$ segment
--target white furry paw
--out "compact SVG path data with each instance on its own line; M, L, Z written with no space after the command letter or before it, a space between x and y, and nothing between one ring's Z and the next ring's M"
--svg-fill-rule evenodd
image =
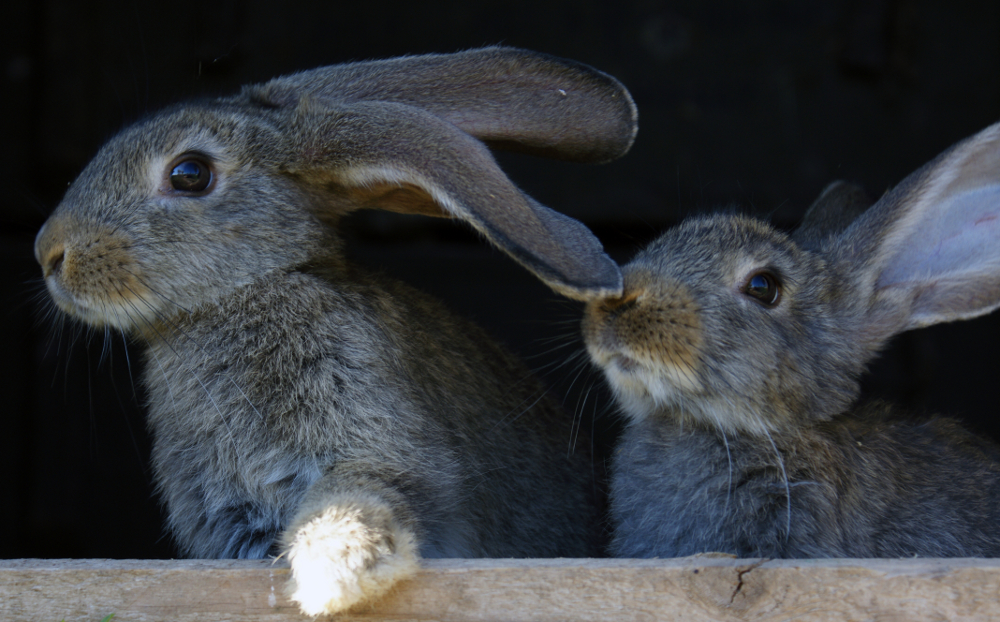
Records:
M288 545L287 552L291 568L289 587L290 597L299 604L302 612L311 616L343 611L361 602L377 598L387 591L398 581L414 574L418 568L418 555L414 536L410 531L396 525L387 512L374 508L331 506L287 534Z

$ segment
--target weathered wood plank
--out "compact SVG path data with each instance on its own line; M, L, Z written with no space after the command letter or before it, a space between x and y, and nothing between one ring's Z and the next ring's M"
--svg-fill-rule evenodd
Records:
M425 560L421 573L381 602L337 618L343 620L476 620L712 621L939 620L1000 620L1000 559L835 560L737 560L725 558L697 557L666 560ZM116 622L179 621L214 621L281 622L305 619L282 593L288 566L265 561L0 560L0 620L95 622L114 612Z

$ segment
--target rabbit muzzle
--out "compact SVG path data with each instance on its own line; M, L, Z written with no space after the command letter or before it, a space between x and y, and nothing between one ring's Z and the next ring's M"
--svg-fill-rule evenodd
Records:
M586 308L583 323L583 333L588 353L595 364L601 367L627 412L635 416L641 416L682 399L684 394L702 390L699 375L699 348L702 342L698 306L685 286L679 283L658 283L648 276L636 271L625 273L624 296L593 301Z
M121 329L132 329L139 316L151 314L152 310L146 301L152 296L142 280L131 250L130 240L104 226L95 224L81 224L65 214L56 214L47 221L37 235L35 245L35 256L42 268L45 283L52 299L62 311L95 327L109 326Z

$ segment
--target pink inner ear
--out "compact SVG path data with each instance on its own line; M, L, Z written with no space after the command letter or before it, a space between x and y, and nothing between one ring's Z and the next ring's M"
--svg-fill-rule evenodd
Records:
M898 288L912 291L914 296L913 323L921 325L979 315L988 311L1000 304L1000 290L996 287L1000 272L1000 184L991 184L958 193L944 199L940 204L928 206L918 212L924 212L911 225L912 231L897 241L897 252L890 256L876 282L876 290Z

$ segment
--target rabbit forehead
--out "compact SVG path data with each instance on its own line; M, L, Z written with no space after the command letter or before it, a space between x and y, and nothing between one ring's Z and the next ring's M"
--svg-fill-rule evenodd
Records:
M168 172L164 169L174 158L188 152L201 154L208 157L217 168L224 171L236 166L241 150L236 142L244 142L247 132L240 120L233 115L220 113L214 109L196 107L168 109L125 128L103 145L69 189L63 203L77 203L79 210L99 211L109 204L134 201L142 197L149 197L162 182Z
M234 111L224 108L207 106L168 109L150 119L128 128L116 138L116 144L109 147L140 160L163 164L186 153L196 153L209 157L217 167L224 168L235 166L238 161L252 157L247 151L252 137L257 135L256 126Z
M633 267L653 268L657 273L675 278L698 290L709 284L718 285L720 278L725 284L733 285L732 281L741 279L754 270L765 268L777 269L788 274L796 271L802 251L789 237L760 220L740 215L717 214L691 219L667 231L642 251L629 265Z
M125 128L109 142L102 151L118 151L124 154L141 155L144 150L148 154L194 148L227 148L232 155L237 153L236 147L246 142L256 124L251 122L240 108L223 104L207 104L176 106L162 110Z

